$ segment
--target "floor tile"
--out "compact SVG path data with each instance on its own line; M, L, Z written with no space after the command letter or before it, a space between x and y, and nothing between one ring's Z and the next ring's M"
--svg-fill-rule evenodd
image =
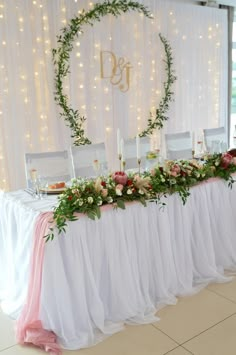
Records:
M181 346L180 346L175 349L165 354L166 355L192 355L192 353L188 351Z
M236 279L234 279L234 280L228 283L220 283L210 284L207 288L207 289L216 293L236 303Z
M160 321L154 324L154 326L161 330L173 339L180 344L188 340L197 335L236 312L236 304L206 289L195 295L190 297L180 298L176 306L169 306L164 308L158 312L158 316L162 319Z
M14 328L14 323L9 317L2 313L1 309L0 312L0 351L1 351L6 348L7 348L16 344Z
M201 334L195 338L184 344L184 347L188 349L195 355L236 355L236 315L230 317L222 322L216 325L207 331Z
M125 330L114 335L102 342L93 347L81 350L76 352L64 351L62 355L76 355L74 354L83 355L136 355L162 355L175 348L177 345L175 342L151 325L138 325L136 326L127 326Z
M1 352L0 353L2 355L45 355L46 353L44 351L34 347L29 346L25 346L15 345Z

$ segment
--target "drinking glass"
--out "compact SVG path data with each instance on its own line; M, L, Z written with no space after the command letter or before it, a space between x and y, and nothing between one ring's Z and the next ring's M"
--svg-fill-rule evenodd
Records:
M38 196L39 194L38 198L41 199L45 198L47 196L48 182L47 178L44 176L39 176L38 179Z

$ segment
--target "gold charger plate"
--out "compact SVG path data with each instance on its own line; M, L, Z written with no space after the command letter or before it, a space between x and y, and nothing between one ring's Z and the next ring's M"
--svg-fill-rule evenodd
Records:
M50 188L40 189L41 192L48 194L59 194L63 193L66 189L64 186L63 188L51 189Z

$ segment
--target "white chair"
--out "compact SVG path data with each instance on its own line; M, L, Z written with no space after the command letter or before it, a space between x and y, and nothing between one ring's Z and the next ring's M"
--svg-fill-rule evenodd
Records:
M213 153L219 153L222 151L226 151L228 146L227 142L227 138L226 131L224 127L221 127L217 128L205 129L203 130L204 134L204 138L206 149L208 152Z
M71 150L72 164L74 173L74 177L91 177L97 175L102 175L107 173L107 163L105 145L104 143L99 143L95 144L77 146L73 146L69 149Z
M137 157L136 138L132 138L130 139L125 139L124 142L124 151L126 166L125 164L125 169L137 169L138 167ZM140 148L141 168L145 169L146 165L146 156L148 151L150 151L150 138L148 137L141 137L140 140Z
M167 159L171 160L186 159L191 159L192 157L192 142L191 135L189 131L177 133L169 134L165 134L166 147Z
M25 153L25 171L27 184L28 188L32 186L30 172L33 168L37 171L37 175L42 177L49 182L57 182L61 181L65 182L70 180L73 176L73 174L70 156L67 150L62 151L47 152L37 153Z

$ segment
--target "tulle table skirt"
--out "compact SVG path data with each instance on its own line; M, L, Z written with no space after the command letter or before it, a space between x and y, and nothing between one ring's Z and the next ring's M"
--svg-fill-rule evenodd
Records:
M191 188L191 194L184 207L178 194L168 196L164 201L167 205L163 208L151 201L146 208L138 203L128 204L125 211L109 209L103 212L100 220L93 221L82 215L78 221L68 223L66 234L56 235L53 241L46 243L44 249L39 304L39 318L44 329L53 331L56 335L58 343L63 347L69 349L77 349L93 345L110 335L122 329L125 324L147 323L157 321L159 309L167 304L176 304L176 297L192 294L211 282L225 282L230 280L224 274L224 270L236 270L236 185L231 191L223 180L213 180ZM3 311L14 318L19 318L26 300L31 270L29 265L33 244L34 225L42 211L50 211L56 200L34 201L22 191L0 195L0 296Z

